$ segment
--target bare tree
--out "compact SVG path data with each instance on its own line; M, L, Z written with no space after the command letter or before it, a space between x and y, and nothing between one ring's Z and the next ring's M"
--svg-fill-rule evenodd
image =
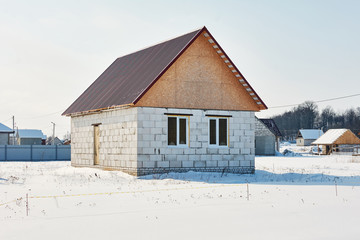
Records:
M336 113L331 106L328 106L319 113L316 103L308 101L301 104L297 107L294 107L291 111L287 111L282 114L277 115L273 117L275 121L283 135L284 139L289 140L293 140L296 136L299 129L304 128L310 129L317 128L323 128L324 132L331 128L347 128L352 130L356 134L360 137L360 106L355 109L349 109L342 113Z
M334 123L334 119L336 115L335 112L331 106L327 106L327 107L323 109L320 115L320 126L324 128L322 129L325 131L332 127Z

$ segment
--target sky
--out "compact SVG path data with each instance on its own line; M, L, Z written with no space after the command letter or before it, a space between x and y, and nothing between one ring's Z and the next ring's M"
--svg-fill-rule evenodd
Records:
M301 103L308 100L315 101L351 95L360 93L359 65L360 61L360 1L339 0L335 1L327 0L291 1L283 0L261 1L257 0L217 1L169 1L112 1L108 0L94 1L89 0L69 1L65 0L57 1L6 1L0 0L0 122L12 128L12 115L19 129L41 129L48 136L52 135L52 121L56 124L56 135L61 138L70 130L70 118L61 115L116 58L157 43L186 33L204 26L208 29L269 108L256 114L259 117L270 117L291 109L291 107L273 108L279 106ZM328 105L340 112L360 106L360 95L351 98L319 103L320 110Z

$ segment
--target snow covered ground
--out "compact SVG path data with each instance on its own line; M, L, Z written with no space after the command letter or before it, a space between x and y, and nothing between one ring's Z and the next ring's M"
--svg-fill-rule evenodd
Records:
M114 239L303 239L360 239L360 231L358 225L360 217L360 158L348 156L306 156L302 157L256 157L256 173L252 175L241 175L214 173L173 173L136 178L120 172L85 168L72 168L69 162L36 162L32 163L18 162L0 162L0 204L8 203L0 206L0 239ZM26 216L25 195L29 193L29 216ZM107 193L105 194L72 196L79 194L90 194L92 193ZM247 182L249 187L249 200L247 196ZM46 198L33 198L38 196L50 196Z
M287 142L285 142L280 144L280 152L283 153L285 152L283 151L289 151L294 153L296 153L292 155L313 155L313 152L317 153L317 146L298 146L295 144L291 144ZM292 154L285 154L289 156ZM321 149L321 146L320 147Z

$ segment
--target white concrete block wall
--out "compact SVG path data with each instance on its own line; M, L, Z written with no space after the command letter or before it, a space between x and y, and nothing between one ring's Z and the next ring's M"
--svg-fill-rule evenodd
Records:
M100 144L99 149L99 153L100 167L137 168L137 108L127 108L88 115L72 117L71 120L72 147L71 154L71 161L74 166L90 166L94 165L94 124L102 123L99 125L100 135L99 140Z
M261 120L256 119L255 124L255 135L258 136L269 136L274 135L266 126L265 124L260 121Z
M203 110L176 109L138 107L109 111L96 114L73 117L71 118L72 136L72 166L94 166L94 124L102 123L99 127L100 133L100 163L99 167L117 169L136 175L140 175L157 171L180 170L220 171L224 169L232 169L238 172L252 172L254 168L254 157L255 153L254 146L255 117L253 112L227 111ZM192 114L189 119L190 133L188 147L169 147L167 141L168 116L164 113ZM229 147L225 148L208 147L208 119L207 115L231 115L228 122L229 126Z
M256 147L255 152L256 155L274 155L275 153L275 149L276 137L263 122L255 118L255 143Z
M254 142L255 130L255 117L254 112L234 111L204 110L176 109L138 107L138 165L147 168L220 168L254 168L255 150ZM168 116L164 114L190 114L189 121L190 131L189 146L183 147L176 147L168 146L167 139L167 130ZM229 147L225 148L214 148L208 146L208 131L209 127L208 122L209 117L204 115L231 115L228 122L229 126Z

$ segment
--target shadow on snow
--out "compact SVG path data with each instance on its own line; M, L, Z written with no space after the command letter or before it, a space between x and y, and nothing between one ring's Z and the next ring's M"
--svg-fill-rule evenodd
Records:
M243 184L245 183L271 185L332 185L336 184L344 186L360 186L360 176L342 176L328 175L320 173L291 173L293 172L285 173L275 173L263 170L256 170L254 174L241 174L219 173L197 172L192 171L184 173L177 173L173 172L161 174L156 174L139 177L139 179L148 180L161 179L169 179L216 184Z

